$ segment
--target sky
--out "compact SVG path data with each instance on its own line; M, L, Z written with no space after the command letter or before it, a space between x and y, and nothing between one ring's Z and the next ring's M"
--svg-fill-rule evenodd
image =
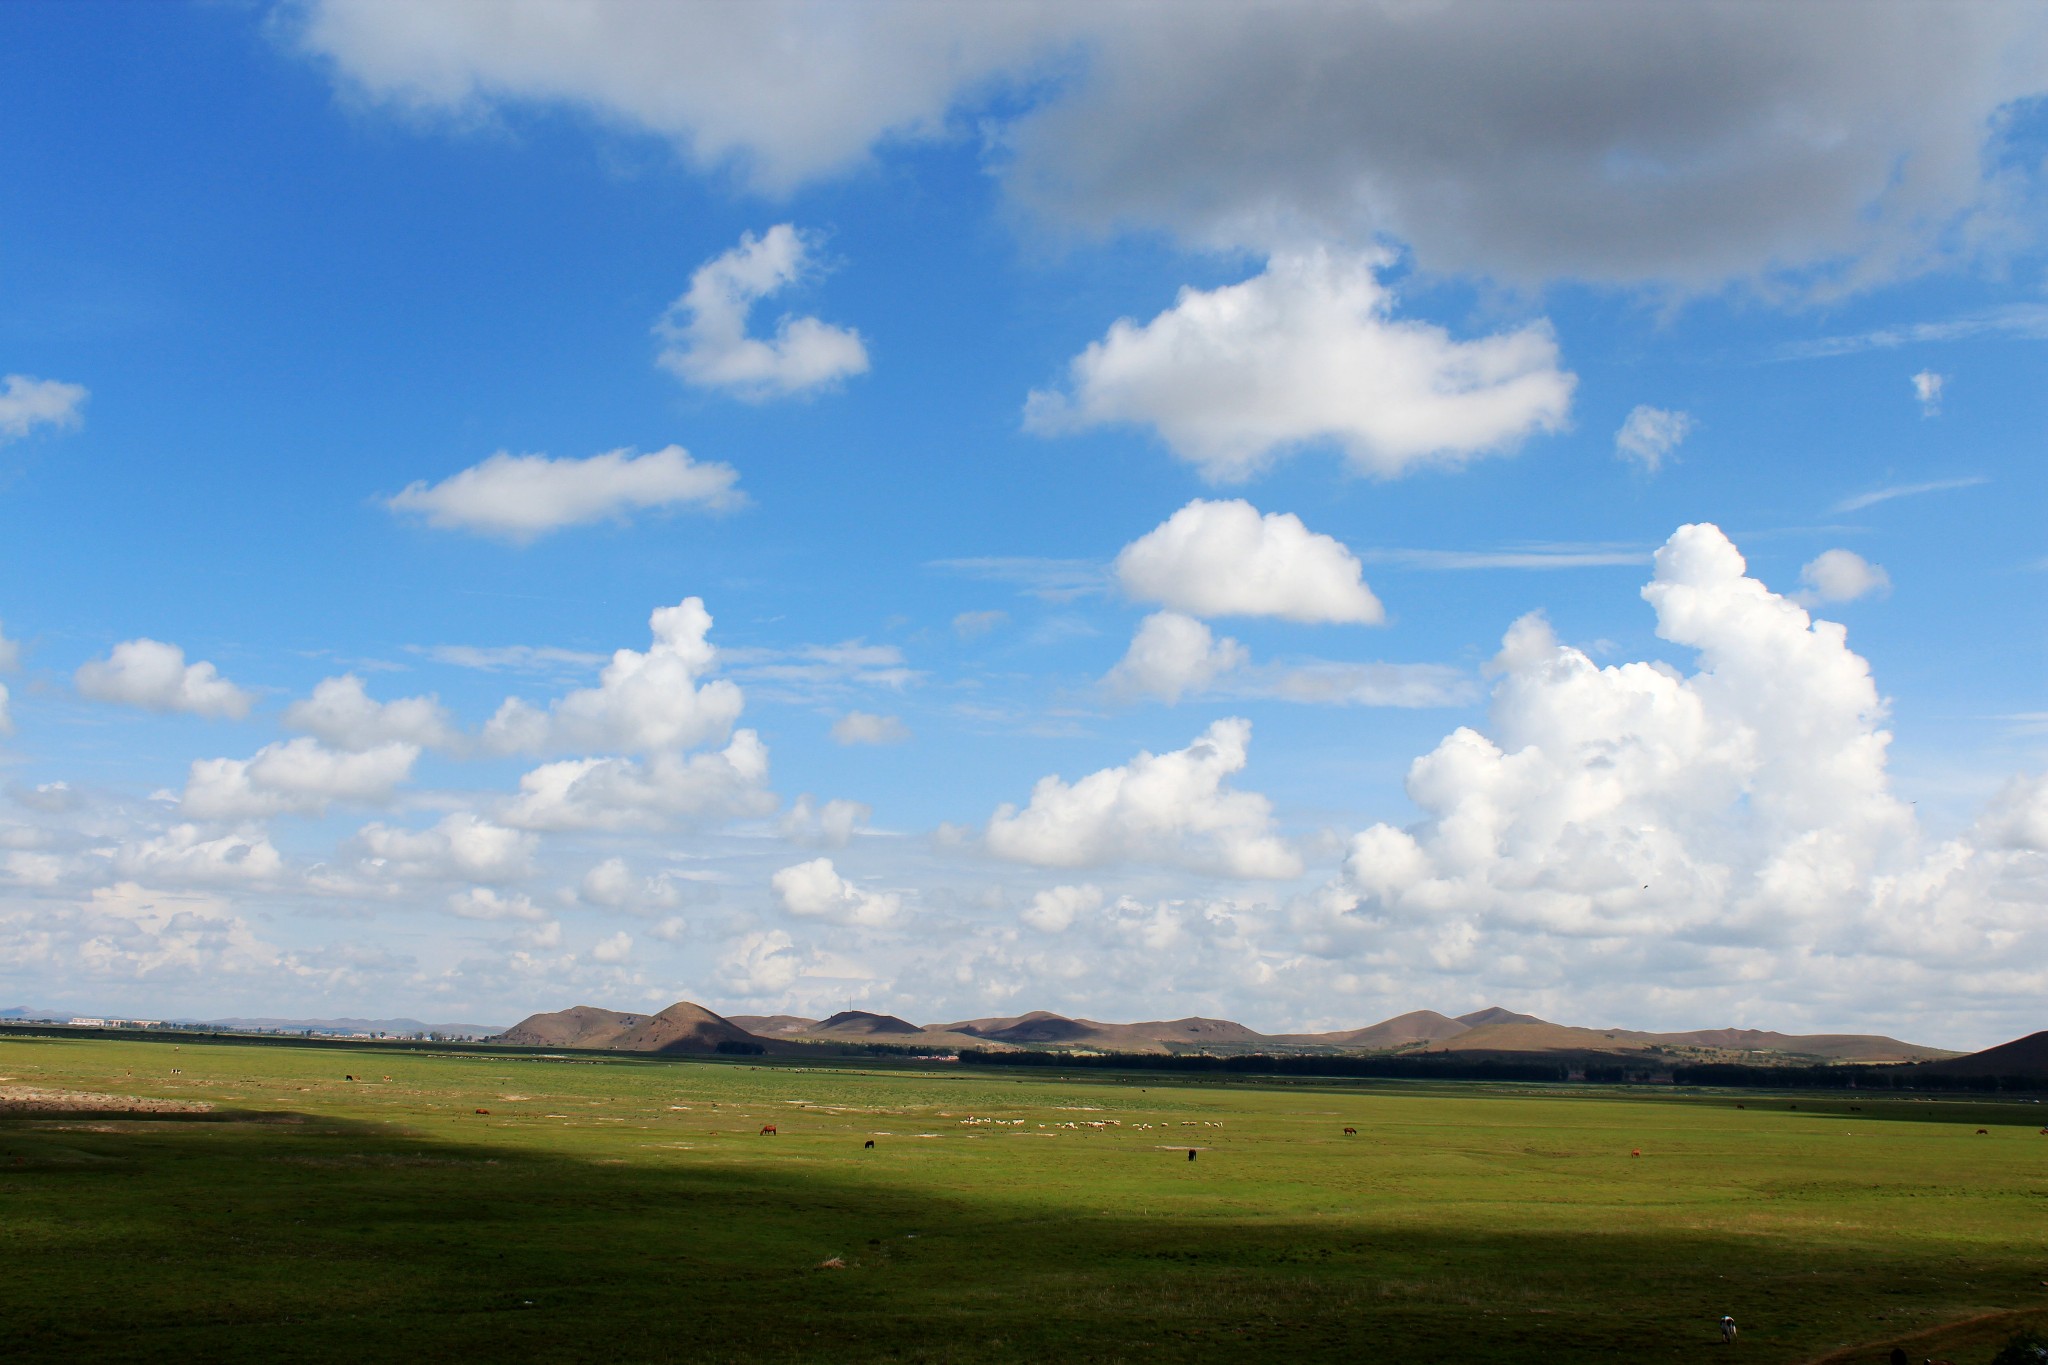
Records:
M574 1004L820 1015L851 1006L932 1022L1043 1009L1110 1020L1222 1015L1271 1032L1355 1027L1410 1009L1508 1006L1581 1025L1879 1031L1962 1049L2048 1023L2047 247L2048 13L2026 4L801 3L303 0L302 4L7 4L0 20L0 1004L140 1017L389 1016L499 1023Z

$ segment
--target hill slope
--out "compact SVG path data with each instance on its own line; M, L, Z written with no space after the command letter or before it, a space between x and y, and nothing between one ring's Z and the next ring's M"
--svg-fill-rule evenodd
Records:
M1972 1054L1951 1058L1930 1064L1928 1070L1946 1074L2000 1076L2048 1077L2048 1031L2042 1031Z

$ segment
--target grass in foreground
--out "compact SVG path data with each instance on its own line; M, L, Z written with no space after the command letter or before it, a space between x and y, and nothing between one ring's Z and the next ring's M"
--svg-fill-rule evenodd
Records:
M24 1039L0 1041L0 1082L215 1103L209 1117L0 1119L0 1356L28 1359L447 1359L494 1355L576 1361L1324 1360L1339 1356L1439 1362L1716 1359L1719 1315L1736 1316L1747 1361L1883 1360L1883 1345L1919 1332L1908 1353L1987 1360L2005 1335L2048 1309L2048 1106L1744 1095L1653 1098L1379 1085L1258 1084L659 1061L557 1061L500 1055Z

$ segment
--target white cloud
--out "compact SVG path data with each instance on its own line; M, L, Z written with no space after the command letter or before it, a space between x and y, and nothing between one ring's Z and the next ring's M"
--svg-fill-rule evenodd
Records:
M660 751L641 761L619 758L586 758L545 764L523 775L519 793L505 805L501 817L512 826L539 830L661 828L678 821L701 822L767 814L775 808L777 798L767 788L768 752L753 730L739 730L724 750L686 756Z
M718 512L743 505L746 497L737 490L738 474L729 464L696 462L681 446L673 445L640 456L625 448L583 459L512 454L502 451L437 483L416 481L385 501L391 511L420 515L433 527L470 531L523 544L563 528L609 519L625 521L633 511L694 506Z
M1206 624L1178 612L1164 611L1147 616L1137 630L1125 655L1103 680L1106 686L1125 696L1152 696L1173 705L1184 693L1206 691L1218 676L1245 665L1250 653L1233 638L1215 639Z
M1043 933L1056 934L1066 931L1078 916L1092 914L1101 909L1104 903L1104 894L1100 888L1092 884L1054 886L1036 893L1030 905L1021 912L1020 918L1026 925Z
M248 713L254 698L219 675L213 663L201 661L187 664L181 647L143 638L117 644L107 659L90 661L78 668L74 681L80 693L95 700L130 705L158 712L182 712L211 717L241 718Z
M393 742L358 751L333 751L309 736L266 745L248 760L221 758L193 761L179 807L184 814L204 820L260 818L284 814L323 815L330 803L381 804L389 800L396 787L407 779L420 752L416 745Z
M1807 606L1849 602L1868 595L1887 593L1891 585L1888 575L1882 567L1870 563L1852 551L1837 548L1825 551L1803 567L1799 578L1805 589L1794 598Z
M888 925L901 916L902 904L900 895L863 890L839 875L830 860L822 857L778 870L771 878L771 885L787 912L800 917L822 919L842 925L873 928Z
M449 748L459 739L448 714L435 696L417 696L379 703L369 698L361 679L351 673L321 680L309 698L294 702L283 715L284 726L308 733L334 747L358 752L392 743L405 743L424 748Z
M2042 90L2044 26L2035 6L1814 4L1759 10L1746 4L1533 6L1211 5L1185 7L1166 25L1146 6L766 3L737 6L614 6L591 0L520 0L421 7L352 0L316 0L303 11L302 40L360 89L405 108L476 113L507 102L540 101L669 138L697 168L734 166L749 185L775 192L859 166L875 146L945 135L977 118L1004 150L1000 173L1012 197L1056 223L1083 230L1165 229L1195 243L1267 246L1312 235L1363 246L1391 238L1411 244L1424 270L1485 273L1521 282L1564 277L1707 288L1723 280L1819 266L1850 284L1912 269L1949 241L1987 241L2012 186L2000 110Z
M19 641L7 638L4 628L0 628L0 672L9 672L17 670L20 664L20 646Z
M1040 866L1079 867L1128 862L1153 863L1237 877L1282 878L1297 876L1302 868L1297 854L1274 833L1270 801L1258 793L1230 789L1226 780L1246 766L1251 728L1249 721L1233 718L1216 721L1186 749L1157 755L1142 751L1126 765L1100 770L1069 785L1057 776L1041 778L1023 810L1007 803L997 809L986 829L987 848L998 857Z
M779 826L783 837L794 842L844 848L856 832L866 827L872 815L872 809L863 803L836 797L817 805L808 792L798 796Z
M649 618L654 641L646 653L619 649L603 671L599 687L571 692L543 712L518 699L508 699L484 728L483 742L497 752L586 751L640 752L685 747L724 738L744 707L740 688L723 679L697 682L713 666L718 653L706 638L713 623L700 598L691 597L674 607L657 608Z
M576 894L586 903L638 913L647 913L677 907L684 897L675 880L669 873L637 878L623 858L613 856L592 867L581 880Z
M0 394L0 443L22 438L38 425L60 428L76 427L81 421L80 409L89 395L84 386L10 373L1 381Z
M1350 920L1361 950L1431 955L1445 970L1478 972L1505 961L1529 979L1625 980L1631 989L1712 990L1732 985L1747 998L1775 1002L1801 990L1841 997L1852 979L1901 981L1914 972L2010 952L2039 921L2041 866L2035 853L1997 853L1959 841L1931 848L1888 782L1883 704L1865 661L1847 648L1845 633L1747 577L1742 557L1714 526L1683 526L1657 555L1655 578L1645 590L1662 637L1699 653L1694 674L1651 662L1598 667L1532 615L1514 624L1498 659L1490 736L1461 727L1411 767L1407 790L1425 817L1407 830L1377 824L1355 838L1335 905L1337 921ZM1999 836L2026 821L1988 817ZM2025 805L2018 784L2004 809Z
M1923 416L1930 417L1939 415L1946 377L1931 370L1923 370L1911 376L1911 382L1916 399L1920 405Z
M1258 277L1208 292L1185 287L1174 307L1142 325L1124 318L1071 362L1067 392L1035 391L1026 406L1026 426L1052 434L1115 422L1152 426L1172 450L1213 481L1239 481L1258 473L1288 449L1325 440L1340 446L1357 472L1390 479L1423 465L1456 466L1475 456L1508 450L1534 431L1558 431L1565 423L1575 379L1559 369L1556 343L1546 324L1461 343L1437 326L1393 317L1393 297L1376 278L1379 256L1345 257L1320 248L1275 254Z
M1614 438L1617 454L1641 465L1646 472L1654 474L1692 431L1694 423L1690 415L1682 411L1661 409L1647 405L1638 405L1630 411Z
M13 734L13 725L9 707L9 692L4 684L0 684L0 737L5 737Z
M564 672L592 667L605 663L605 655L556 647L519 645L486 647L444 644L424 647L407 646L412 652L425 654L436 662L483 671Z
M427 830L410 830L374 823L364 826L354 839L370 869L378 874L403 881L458 881L501 883L520 879L533 873L532 859L538 842L533 834L503 826L471 812L454 812Z
M1196 499L1156 528L1124 548L1114 563L1119 582L1128 596L1195 616L1270 616L1303 623L1377 624L1384 620L1384 608L1363 580L1360 560L1335 538L1311 531L1292 513L1260 514L1249 502Z
M1008 613L1000 610L981 610L958 613L952 620L952 627L957 636L963 640L975 639L993 632L1008 621Z
M811 391L868 370L867 354L858 333L806 316L781 318L772 341L746 335L753 305L786 289L815 271L815 241L789 224L779 224L760 237L745 232L739 245L698 268L686 292L674 302L655 329L664 342L658 363L690 384L729 391L742 398L756 400Z
M1991 481L1985 476L1965 477L1886 487L1846 499L1836 504L1831 510L1838 513L1856 512L1898 498L1922 495L1926 493L1959 490L1983 485Z
M1026 6L947 8L770 3L730 7L638 6L535 0L443 5L427 11L364 0L319 0L307 9L300 39L368 93L408 109L438 109L467 114L505 100L538 100L586 110L605 120L667 136L700 169L734 166L750 186L775 194L862 163L876 140L941 135L957 94L1036 52L1064 26Z
M591 956L597 962L614 965L623 964L630 959L634 940L625 932L620 931L597 942L591 949Z
M502 893L491 888L478 886L451 894L448 898L449 909L459 917L493 922L510 921L537 923L545 919L544 913L525 895L516 893Z
M115 852L112 864L123 877L155 883L170 882L201 885L233 885L275 881L285 869L284 859L260 828L250 827L211 837L197 824L178 824L156 836L121 845Z
M719 961L718 974L725 987L738 997L752 999L776 996L792 987L804 973L804 963L794 948L791 935L781 930L751 932L743 936Z
M884 745L904 742L911 738L910 730L898 717L855 711L851 711L836 719L831 728L832 738L841 745Z
M1304 662L1246 667L1227 676L1216 690L1226 696L1273 699L1320 705L1420 708L1466 705L1478 698L1471 679L1455 667L1433 664L1367 663L1315 660Z

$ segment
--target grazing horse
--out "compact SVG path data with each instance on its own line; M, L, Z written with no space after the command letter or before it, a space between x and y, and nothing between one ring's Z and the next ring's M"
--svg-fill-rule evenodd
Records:
M1737 1326L1732 1316L1724 1315L1720 1320L1719 1325L1724 1344L1735 1345L1738 1335Z
M1988 1135L1988 1129L1980 1128L1976 1131L1976 1135Z
M490 1112L488 1109L483 1108L478 1108L473 1111L477 1115L489 1116Z
M1188 1161L1193 1163L1197 1158L1197 1151L1194 1149L1189 1149L1187 1157Z
M1356 1136L1358 1130L1354 1127L1347 1126L1343 1130L1344 1135L1351 1136Z
M766 1124L760 1130L759 1135L778 1135L777 1127L773 1124Z
M1642 1154L1641 1150L1638 1148L1636 1149L1632 1149L1631 1154L1632 1158L1640 1158Z
M874 1149L875 1143L871 1138L864 1143L864 1148L869 1150Z

